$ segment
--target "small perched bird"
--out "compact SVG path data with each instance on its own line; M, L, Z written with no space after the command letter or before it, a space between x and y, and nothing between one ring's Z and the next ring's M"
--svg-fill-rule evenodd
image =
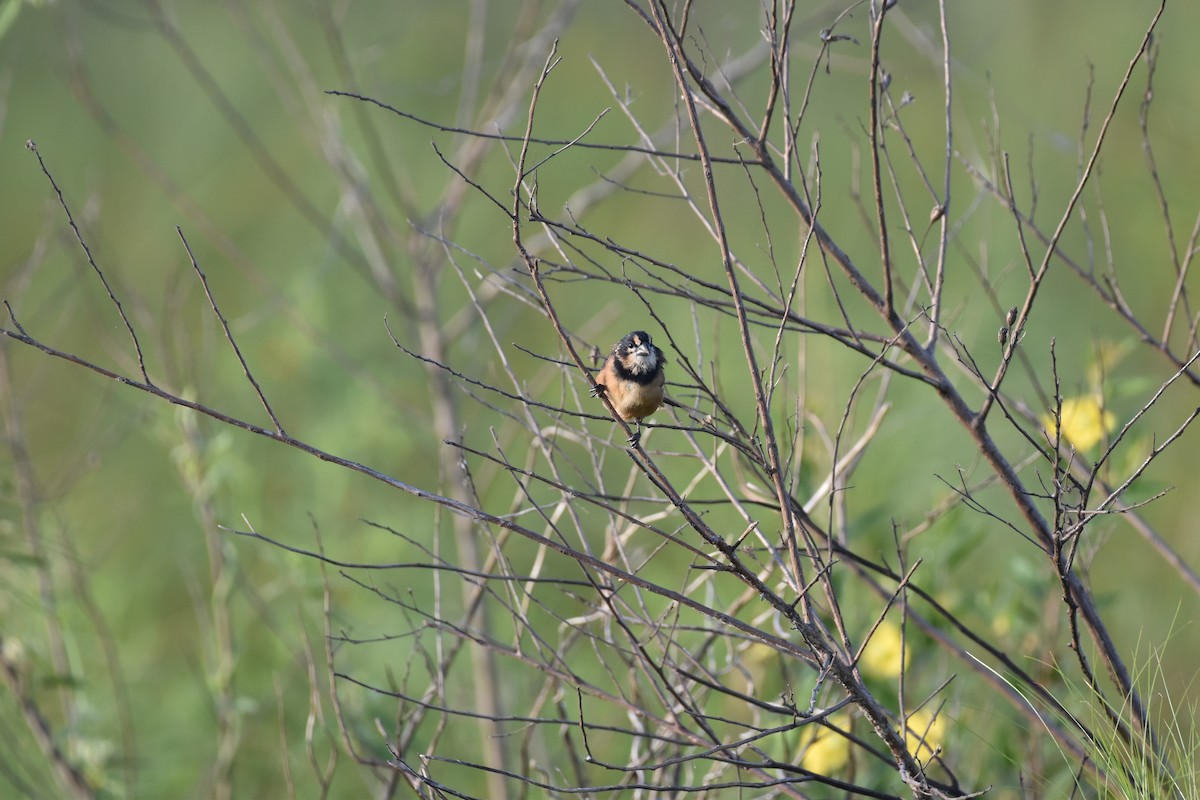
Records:
M637 430L629 439L630 445L638 445L641 433L641 420L655 412L664 402L664 370L665 358L662 350L653 344L650 335L643 331L633 331L621 339L605 361L593 390L595 396L606 395L623 421L637 421Z

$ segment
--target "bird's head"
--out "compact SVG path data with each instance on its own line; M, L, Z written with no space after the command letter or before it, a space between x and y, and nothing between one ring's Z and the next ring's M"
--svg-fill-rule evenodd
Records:
M649 334L643 331L633 331L620 340L614 350L615 357L626 370L635 375L645 375L654 373L665 361L661 349L654 345Z

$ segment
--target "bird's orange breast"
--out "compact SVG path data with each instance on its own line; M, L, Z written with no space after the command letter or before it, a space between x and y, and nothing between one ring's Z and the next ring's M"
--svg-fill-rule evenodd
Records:
M659 380L645 385L630 381L625 382L614 406L618 414L626 421L644 418L652 414L662 405L663 397L663 380Z

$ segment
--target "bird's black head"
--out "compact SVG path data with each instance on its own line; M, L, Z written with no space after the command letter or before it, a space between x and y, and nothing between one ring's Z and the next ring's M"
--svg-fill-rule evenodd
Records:
M653 344L650 335L644 331L633 331L621 339L614 349L614 359L624 371L635 377L646 378L657 373L665 362L662 350Z

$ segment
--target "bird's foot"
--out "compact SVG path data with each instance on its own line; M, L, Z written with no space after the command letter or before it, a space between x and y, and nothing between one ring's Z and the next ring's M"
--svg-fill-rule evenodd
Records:
M636 447L639 445L642 432L640 422L639 422L635 431L628 439L629 445Z

